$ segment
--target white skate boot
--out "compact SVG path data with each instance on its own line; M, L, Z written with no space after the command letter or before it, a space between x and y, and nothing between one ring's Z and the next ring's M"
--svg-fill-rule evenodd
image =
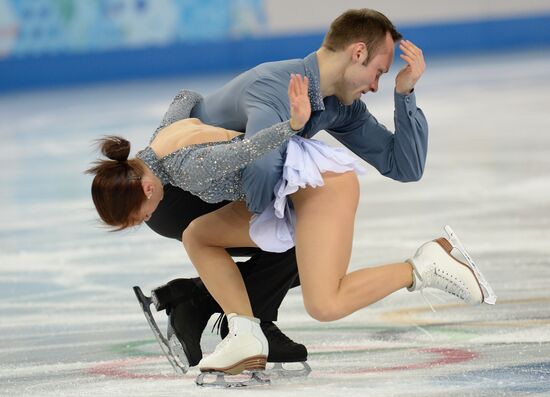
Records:
M407 260L413 267L413 284L408 291L417 291L429 287L439 289L455 296L472 305L483 303L490 304L496 304L496 296L491 287L473 261L450 226L444 227L449 238L440 238L423 244L417 251L412 259ZM454 247L465 257L468 264L463 263L450 254Z
M260 320L253 318L232 313L227 315L229 333L216 348L214 352L200 361L198 365L201 373L197 378L196 383L201 386L236 387L269 383L269 379L262 379L259 373L265 369L268 355L268 343L260 327ZM236 375L241 373L248 370L252 375L248 381L233 383L225 381L224 375ZM216 381L212 383L204 383L204 377L208 374L218 375Z

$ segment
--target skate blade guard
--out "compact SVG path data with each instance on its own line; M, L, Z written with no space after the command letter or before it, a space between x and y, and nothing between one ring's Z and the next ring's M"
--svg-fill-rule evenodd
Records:
M451 244L453 248L457 249L467 261L467 265L474 273L482 290L483 294L483 303L491 305L495 305L497 298L492 288L480 270L477 266L472 258L468 253L463 245L457 235L449 225L446 225L444 229L448 236L448 240Z
M172 351L171 346L177 348L176 344L174 340L168 341L161 332L154 318L150 309L151 304L153 303L151 298L144 295L139 286L134 286L133 288L134 292L146 319L162 351L176 372L186 374L189 367L188 363L183 361L181 358L175 356Z

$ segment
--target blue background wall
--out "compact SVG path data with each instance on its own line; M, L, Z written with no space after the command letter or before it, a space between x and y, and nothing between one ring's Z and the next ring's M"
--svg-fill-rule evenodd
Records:
M31 88L116 80L236 71L245 69L265 61L301 57L317 49L331 20L347 8L364 6L364 1L344 1L336 6L307 0L294 2L303 8L297 12L304 17L293 20L287 16L290 3L282 0L0 0L0 92ZM519 2L486 2L483 7L466 1L459 7L448 1L421 0L413 3L417 14L411 17L410 2L385 2L369 5L384 12L407 38L419 44L427 57L528 48L544 48L550 46L550 5L535 1ZM307 13L316 4L324 12ZM307 17L307 24L300 21ZM522 3L518 9L514 3Z

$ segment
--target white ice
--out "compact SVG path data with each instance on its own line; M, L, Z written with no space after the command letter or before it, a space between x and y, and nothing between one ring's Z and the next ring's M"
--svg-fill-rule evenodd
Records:
M312 374L306 379L273 382L272 386L239 391L251 396L419 396L550 396L550 51L538 51L431 60L417 90L417 101L430 123L429 155L423 180L405 185L385 178L372 169L361 180L361 200L355 231L351 269L399 261L411 256L420 244L442 234L445 223L452 225L500 297L496 306L467 307L438 293L429 298L437 310L434 314L419 295L403 291L336 323L318 323L306 315L298 288L289 293L280 311L278 325L294 340L307 344ZM90 177L82 173L95 157L91 140L107 134L120 134L132 140L134 152L145 144L175 93L183 87L209 93L232 76L226 75L156 81L122 83L0 95L0 396L162 396L225 395L234 391L200 389L193 384L197 369L182 377L175 374L159 350L133 296L132 285L141 285L145 292L175 277L190 277L196 274L179 243L157 236L145 226L130 232L108 233L99 223L89 195ZM393 129L393 73L383 78L381 92L363 98L381 122ZM203 349L210 352L219 338L207 328L203 337ZM323 132L323 139L336 142Z

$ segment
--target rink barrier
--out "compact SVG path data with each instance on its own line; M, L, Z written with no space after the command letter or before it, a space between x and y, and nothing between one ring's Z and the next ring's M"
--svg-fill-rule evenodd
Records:
M168 46L117 50L91 53L51 55L17 58L8 58L0 61L0 93L21 89L53 87L87 83L193 75L238 72L263 62L283 59L300 58L317 49L322 41L324 33L241 39L235 40L172 44ZM421 46L427 58L523 49L550 49L550 14L526 17L408 26L397 26L405 37Z

